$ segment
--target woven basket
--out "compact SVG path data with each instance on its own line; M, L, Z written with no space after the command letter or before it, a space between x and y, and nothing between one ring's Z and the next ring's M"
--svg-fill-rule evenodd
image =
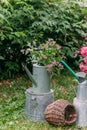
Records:
M58 100L47 106L47 108L45 110L45 115L44 113L45 117L46 121L47 121L52 124L60 126L70 125L74 123L75 123L75 122L77 118L77 114L74 106L69 103L68 101L61 99L59 100Z

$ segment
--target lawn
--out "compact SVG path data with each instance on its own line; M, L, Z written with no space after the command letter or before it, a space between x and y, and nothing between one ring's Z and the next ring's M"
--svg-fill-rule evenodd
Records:
M0 82L0 130L83 130L76 126L76 124L71 125L73 126L60 127L52 125L51 125L47 122L42 122L44 123L39 122L35 122L27 120L24 111L26 98L25 93L26 89L30 87L31 85L31 83L27 76L20 76L15 79L11 80L4 80ZM60 99L60 98L68 100L71 103L73 103L73 98L75 97L75 93L73 87L73 85L76 90L77 88L77 83L75 79L70 74L66 73L65 73L58 76L52 80L51 87L54 91L54 94L55 100ZM86 130L85 127L84 130Z

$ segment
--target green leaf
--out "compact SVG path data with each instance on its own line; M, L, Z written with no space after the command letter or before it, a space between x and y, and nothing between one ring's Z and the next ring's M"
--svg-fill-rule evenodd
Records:
M0 60L4 60L4 57L2 56L0 56Z
M2 19L9 24L9 21L3 16L5 15L0 14L0 18Z

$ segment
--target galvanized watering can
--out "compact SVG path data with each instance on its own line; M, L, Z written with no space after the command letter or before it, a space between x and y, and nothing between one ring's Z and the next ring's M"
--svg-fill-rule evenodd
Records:
M28 66L23 65L24 68L27 74L31 80L33 84L32 87L32 91L35 93L46 93L50 92L50 75L48 71L47 71L45 66L40 66L36 64L33 64L33 75L31 74L27 67Z
M78 83L78 87L76 96L73 101L73 104L76 108L78 117L77 120L77 125L81 127L87 127L87 80L84 79L83 81L79 82ZM85 74L83 72L79 72L79 73L76 74L78 75L82 75L83 77L83 79Z
M78 88L76 94L76 96L73 101L73 105L75 106L77 113L77 122L76 122L78 126L83 127L87 127L87 80L85 80L85 75L87 75L83 72L80 72L76 73L63 61L60 62L71 72L69 73L73 73L72 74L78 81Z
M54 93L52 89L50 89L50 75L48 71L46 70L45 66L40 66L36 64L33 65L33 76L30 72L27 67L27 65L26 67L23 63L22 67L23 66L27 74L31 80L32 82L32 87L29 87L26 91L26 98L25 113L28 119L33 121L36 122L42 122L46 121L44 117L44 112L47 106L53 102L54 100Z

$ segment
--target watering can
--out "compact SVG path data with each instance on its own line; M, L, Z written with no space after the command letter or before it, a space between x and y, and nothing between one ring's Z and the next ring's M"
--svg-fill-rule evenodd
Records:
M73 101L73 105L76 107L77 113L77 122L76 122L78 126L83 127L87 127L87 80L85 80L85 75L87 75L83 72L78 72L77 74L78 76L82 76L84 80L80 82L78 82L78 87L76 96Z
M77 94L76 95L79 100L86 100L87 98L87 80L85 80L85 78L86 74L84 72L80 72L76 73L62 60L61 62L71 73L78 81L78 87Z
M32 87L28 88L25 93L26 94L26 98L25 113L27 117L27 119L31 120L35 122L42 122L46 121L44 117L44 112L47 106L53 102L54 100L54 92L51 88L50 90L50 77L49 73L46 69L45 66L40 66L36 64L33 64L33 76L31 73L28 69L26 65L22 64L22 65L30 79L31 79L32 83Z
M33 84L32 87L32 92L35 93L40 93L38 94L42 93L46 93L50 92L50 75L48 71L47 71L45 66L40 66L36 64L33 64L33 76L27 67L26 65L22 64L22 65L25 70L27 74L31 80Z
M77 111L77 122L76 122L78 126L83 127L87 127L87 80L82 81L84 82L78 83L78 87L77 94L73 101L73 105L74 105Z
M62 60L61 62L72 74L78 81L78 87L77 91L76 96L73 101L73 105L75 106L77 113L77 121L76 122L78 126L83 127L87 127L87 80L85 80L85 78L86 74L84 72L80 72L76 73Z

